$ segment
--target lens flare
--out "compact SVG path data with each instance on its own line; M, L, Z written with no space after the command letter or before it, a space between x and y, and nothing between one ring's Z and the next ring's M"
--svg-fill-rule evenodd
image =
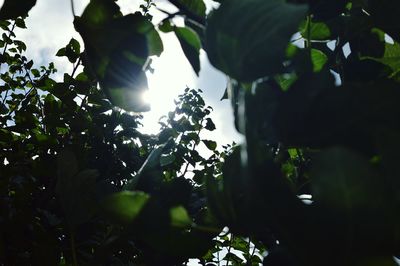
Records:
M150 106L152 99L152 98L151 94L149 90L147 90L143 92L141 96L142 100L145 104L149 104Z

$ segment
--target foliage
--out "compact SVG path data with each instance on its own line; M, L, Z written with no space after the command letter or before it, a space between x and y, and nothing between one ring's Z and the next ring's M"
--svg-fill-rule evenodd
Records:
M67 263L115 262L172 265L197 257L202 264L258 265L261 254L265 265L394 265L393 256L399 255L399 172L397 164L399 125L399 87L400 25L397 20L400 4L394 0L277 0L219 1L219 8L206 15L203 1L168 0L180 10L167 16L159 25L153 25L148 11L155 6L148 0L140 12L123 16L114 0L91 0L81 17L76 17L74 24L84 41L85 51L80 53L78 43L72 40L59 54L74 62L82 62L85 68L81 74L65 75L63 83L51 80L52 66L38 70L20 54L25 44L13 40L12 30L5 34L1 44L6 47L1 59L10 68L2 76L4 93L13 89L12 95L2 98L2 156L7 159L2 186L5 203L2 228L26 228L35 234L21 234L22 230L5 230L6 239L17 239L6 246L8 259L35 261L35 255L53 250L54 261L61 258ZM169 32L177 37L184 53L195 72L199 73L199 49L204 49L213 65L231 77L226 94L231 100L237 130L246 136L246 141L239 146L219 152L214 141L200 139L200 131L216 128L207 116L210 112L195 90L188 90L177 100L177 109L166 117L158 137L141 135L137 130L138 118L116 109L113 105L132 111L146 111L137 99L148 83L143 72L150 68L148 57L161 54L163 45L157 31ZM3 6L13 10L15 25L23 23L16 17L27 12L27 7ZM202 158L195 149L201 142L213 153L209 159ZM173 25L176 16L184 17L185 27ZM89 231L103 236L87 243L79 241L91 239ZM104 198L104 205L92 204L95 195ZM193 179L182 178L193 171ZM225 225L230 229L217 236ZM105 192L96 194L98 184ZM19 232L15 238L8 236L10 232ZM1 25L7 31L8 21ZM74 99L83 95L78 104Z
M20 25L24 26L22 19L12 22L2 21L2 27L5 32L1 44L3 49L2 60L4 68L2 73L1 98L0 164L1 172L1 229L0 261L6 265L90 265L105 264L115 265L142 264L163 265L182 263L192 257L200 257L206 253L220 229L211 224L205 198L204 183L207 176L220 172L220 165L226 153L216 150L216 142L201 137L202 132L214 130L215 126L209 116L212 108L205 105L199 90L187 89L176 101L176 109L162 119L160 132L154 136L140 133L141 115L128 113L112 105L103 89L97 88L96 83L86 71L80 72L82 55L78 41L72 39L67 46L59 50L57 56L65 56L75 64L72 74L64 73L62 80L58 82L51 78L56 71L53 64L38 68L23 55L26 47L22 41L15 39L14 29ZM210 150L211 156L205 159L196 151L197 145L204 145ZM193 181L187 178L188 174L194 176Z

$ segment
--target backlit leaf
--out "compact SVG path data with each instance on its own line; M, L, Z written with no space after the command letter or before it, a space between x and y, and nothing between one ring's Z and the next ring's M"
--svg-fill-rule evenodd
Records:
M211 63L216 67L235 79L242 81L251 81L268 75L275 74L282 68L282 64L285 57L285 51L291 36L297 31L299 24L304 17L307 11L307 6L287 3L281 0L272 0L268 1L260 0L250 0L246 1L238 0L224 1L219 9L210 15L208 22L206 33L206 50Z
M143 208L146 204L150 197L149 195L143 192L137 191L123 191L114 194L105 199L104 206L104 211L113 218L123 223L129 223L133 221L139 214Z
M189 227L192 223L192 221L188 214L186 210L183 206L177 206L170 209L170 213L171 225L177 227L183 227L181 228Z
M196 74L198 75L200 70L200 62L199 55L201 46L201 42L196 32L191 29L187 27L176 27L174 31L179 41L183 51L186 57L187 58Z

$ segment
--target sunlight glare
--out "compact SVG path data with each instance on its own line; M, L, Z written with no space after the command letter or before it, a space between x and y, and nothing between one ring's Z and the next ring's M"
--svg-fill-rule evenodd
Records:
M144 101L150 104L151 110L148 112L143 113L144 118L143 123L144 126L140 132L151 134L156 134L160 127L158 122L160 117L168 114L169 111L173 111L175 107L174 100L178 95L184 92L184 90L187 86L192 88L195 87L195 75L187 59L184 57L178 41L174 35L162 33L160 35L164 42L164 53L159 57L153 58L151 66L155 69L154 73L146 72L148 80L149 90L142 96Z
M143 92L142 95L142 100L145 104L149 104L151 107L152 100L152 96L150 90L147 90Z

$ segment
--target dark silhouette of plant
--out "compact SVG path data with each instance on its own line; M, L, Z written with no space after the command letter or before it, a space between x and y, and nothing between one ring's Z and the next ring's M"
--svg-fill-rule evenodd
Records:
M8 264L37 264L45 254L52 254L51 264L113 264L178 265L196 257L202 265L259 265L282 265L396 265L392 256L399 256L399 175L397 155L400 125L399 92L400 24L398 18L400 3L394 0L245 0L219 0L219 8L207 14L203 1L169 0L179 11L171 14L161 9L167 16L157 25L152 25L149 8L158 8L156 2L145 0L140 12L123 16L114 0L91 0L81 17L75 17L74 26L83 38L85 49L81 54L79 42L73 40L57 54L85 67L81 74L65 75L63 83L51 80L54 65L37 69L21 54L26 45L14 39L13 27L23 27L23 17L36 1L6 0L0 14L3 29L1 62L8 66L1 78L2 108L0 139L2 167L2 235L1 258ZM149 108L140 101L139 95L147 89L146 70L151 69L150 56L159 56L163 49L159 31L175 34L185 55L197 74L200 69L199 52L203 47L212 64L230 77L226 93L233 106L236 129L247 138L241 145L217 151L215 142L201 138L201 131L216 128L207 116L210 112L196 90L187 89L177 102L177 109L164 118L160 134L151 136L140 134L137 129L140 119L120 110L142 112ZM201 157L195 148L203 143L213 154L208 160ZM174 24L174 17L183 17L186 26L180 28Z

